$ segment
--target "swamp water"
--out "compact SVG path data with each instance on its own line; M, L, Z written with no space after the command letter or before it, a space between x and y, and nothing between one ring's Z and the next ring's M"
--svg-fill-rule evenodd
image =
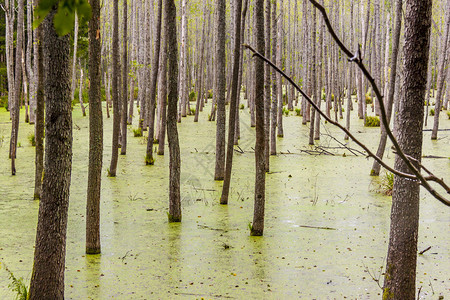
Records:
M373 278L380 278L387 251L391 197L375 193L380 180L368 176L373 161L362 155L355 156L343 148L326 149L336 155L309 155L303 150L316 150L307 145L309 130L293 112L283 120L285 137L278 139L277 151L283 153L270 158L271 173L266 176L266 216L264 237L250 237L248 226L253 216L254 166L254 128L250 128L248 110L240 110L241 124L241 153L235 152L229 206L218 205L222 183L213 181L215 153L215 124L206 120L207 106L198 123L193 123L193 116L184 117L179 127L182 163L181 188L183 219L181 224L167 223L168 191L168 149L166 144L166 156L155 156L155 166L144 166L146 138L133 138L130 125L127 155L119 157L117 178L106 177L110 162L112 122L104 112L104 152L101 209L102 255L85 256L85 215L88 157L88 117L81 117L80 107L74 108L74 150L67 239L65 294L67 299L229 299L356 299L380 299L381 290ZM39 202L33 201L34 167L34 150L26 138L33 130L32 126L20 123L16 176L11 176L8 150L11 124L7 111L0 109L0 299L14 299L14 294L8 287L10 280L2 264L7 265L16 277L23 277L28 286L31 274ZM430 246L430 250L418 257L417 288L421 287L421 298L437 299L439 295L450 297L449 210L422 189L420 225L418 248L422 250ZM425 132L423 154L445 157L441 159L423 158L424 164L448 182L450 178L450 133L439 132L439 141L430 141L430 132ZM375 151L379 138L379 128L362 128L362 121L354 117L352 121L352 132ZM343 133L322 121L321 133L329 133L343 142ZM340 146L331 137L322 135L320 145L328 147ZM446 114L442 114L441 128L450 128ZM386 160L392 165L394 156L389 148ZM357 148L351 141L347 146Z

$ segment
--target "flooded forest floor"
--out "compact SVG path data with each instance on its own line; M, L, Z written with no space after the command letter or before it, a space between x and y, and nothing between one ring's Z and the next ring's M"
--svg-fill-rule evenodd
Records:
M356 156L336 142L333 137L344 143L344 133L321 121L321 140L315 143L334 155L311 155L320 148L308 146L309 126L301 125L301 119L292 112L283 118L285 138L277 138L277 155L270 158L270 172L266 178L266 217L264 237L250 237L248 226L253 214L255 128L251 128L248 109L240 110L241 136L239 153L235 151L229 205L219 206L222 182L213 181L215 154L215 123L206 121L210 103L201 114L198 123L193 123L193 116L184 117L179 127L182 165L181 170L181 188L183 219L181 224L167 223L168 199L169 152L166 143L165 156L155 155L155 166L145 166L146 137L133 137L132 129L137 125L129 126L127 156L119 156L117 178L106 177L111 155L112 118L108 120L104 111L104 153L101 204L102 255L85 256L85 214L88 164L88 117L82 117L79 105L73 111L74 134L72 180L70 195L65 281L66 299L201 299L345 299L380 299L382 276L388 241L391 197L376 192L382 179L369 176L372 160L356 152ZM7 265L16 277L23 277L28 286L31 275L39 202L33 200L34 176L34 149L27 139L35 127L20 123L16 176L11 176L8 154L11 125L8 112L0 107L0 272L0 299L14 299L14 294L8 287L10 279L2 264ZM431 299L450 295L449 220L448 209L422 189L418 250L432 248L418 257L417 288L421 287L421 297ZM438 141L430 141L431 132L424 131L423 164L448 182L450 178L450 131L440 131ZM357 119L355 109L351 123L352 132L374 150L378 146L379 128L362 127L362 120ZM445 111L441 115L441 128L450 128L447 115ZM386 156L392 166L394 156L388 143ZM352 141L348 147L360 150Z

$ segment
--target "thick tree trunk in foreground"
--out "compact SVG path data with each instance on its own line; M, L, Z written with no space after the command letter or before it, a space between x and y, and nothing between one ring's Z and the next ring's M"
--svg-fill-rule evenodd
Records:
M92 8L92 16L89 22L89 77L90 81L89 98L89 158L88 181L87 196L86 219L86 254L96 254L101 252L100 233L100 216L101 182L102 163L103 151L103 125L102 114L101 91L101 71L100 67L101 61L100 13L100 0L91 0L90 4Z
M165 24L167 32L167 39L168 75L168 98L167 121L167 131L169 146L170 157L169 166L170 173L169 186L169 215L168 213L169 222L180 222L182 217L181 210L180 187L180 166L181 164L179 143L177 127L177 113L178 91L178 59L177 42L176 19L176 8L174 0L164 0L165 4L165 16L166 20Z
M400 146L406 154L420 161L422 150L422 134L424 102L427 74L432 0L412 0L406 2L405 19L404 66L403 92L399 108L397 137ZM415 291L418 229L419 217L420 184L415 180L411 180L395 176L392 201L390 233L384 287L383 299L415 299ZM395 161L395 169L401 172L412 173L397 155Z
M217 108L216 142L216 150L215 171L214 180L224 180L225 164L225 96L226 88L225 65L225 31L226 27L225 16L225 0L216 0L216 50L215 54L216 62L215 61L216 69L216 86Z
M231 90L231 98L229 115L228 138L226 161L225 175L220 204L227 204L228 202L229 190L231 178L232 161L233 157L234 147L235 129L236 115L238 111L238 102L240 91L238 87L241 44L241 20L242 0L237 0L235 8L235 26L234 30L235 38L233 62L233 68Z
M54 8L49 14L42 24L44 33L44 45L46 69L45 88L46 96L45 169L42 187L42 195L40 203L36 239L33 271L30 286L30 299L64 299L64 278L67 222L72 159L72 117L70 93L70 68L69 64L70 46L68 36L60 37L56 34L53 25L53 17L56 11Z
M256 133L255 156L256 173L255 180L255 197L253 222L250 235L255 236L259 236L263 235L264 227L265 192L265 168L264 147L265 143L264 122L264 62L260 59L255 59L255 99L256 121ZM254 9L255 15L255 30L257 50L260 53L264 53L265 48L264 31L264 0L256 0Z
M118 9L118 0L114 0L113 5L113 28L112 51L112 83L113 117L112 151L111 162L108 176L115 177L117 168L118 160L119 135L120 127L120 118L119 95L120 72L119 63L119 44Z

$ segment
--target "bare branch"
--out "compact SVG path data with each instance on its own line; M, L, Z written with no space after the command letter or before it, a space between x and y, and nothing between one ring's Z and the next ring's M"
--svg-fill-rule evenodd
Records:
M389 171L396 175L413 180L417 180L419 177L423 179L423 182L425 182L424 186L433 196L446 205L450 207L450 201L444 198L431 187L422 175L416 176L398 171L389 166L381 159L374 154L370 149L357 139L353 135L350 131L337 122L334 121L326 115L304 91L287 75L284 72L268 59L258 52L248 44L243 44L243 46L253 52L253 56L258 57L267 63L278 72L301 93L304 98L309 102L312 107L318 111L321 116L325 118L328 122L344 131L351 139L368 153L368 156L374 158L382 166ZM411 164L411 162L405 157L405 158L410 164L407 166L411 165L415 169ZM384 106L382 108L384 111Z
M446 199L433 189L424 177L420 173L419 169L417 169L407 157L400 147L391 130L390 129L385 110L383 98L374 79L363 64L361 58L351 60L356 63L371 85L379 103L381 115L381 119L386 130L387 135L392 142L400 158L402 159L409 169L421 183L433 196L444 204L450 207L450 200ZM353 58L353 54L348 50L336 34L328 18L325 8L316 1L314 0L309 0L322 14L324 21L331 35L340 48L349 58ZM444 189L446 186L444 183ZM385 166L380 163L383 167Z

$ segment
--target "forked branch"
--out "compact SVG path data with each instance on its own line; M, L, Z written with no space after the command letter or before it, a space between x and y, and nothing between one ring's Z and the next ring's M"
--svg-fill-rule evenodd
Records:
M290 83L295 87L310 104L323 118L333 125L339 128L347 134L351 139L368 153L368 156L374 158L382 167L399 176L413 180L419 180L422 185L437 199L445 205L450 206L450 200L446 199L430 186L428 182L412 164L411 162L402 151L388 126L384 106L380 100L380 109L382 113L382 118L388 134L392 140L397 152L402 153L400 156L406 163L408 167L414 174L414 175L398 171L388 165L359 140L354 137L352 133L340 124L334 121L325 114L312 100L292 79L273 63L263 55L256 51L254 48L247 44L242 45L251 51L258 57L267 63L285 78ZM362 63L358 55L353 56L345 47L335 34L326 15L325 9L321 6L323 10L325 21L332 35L337 41L338 45L342 45L344 47L343 51L357 63L363 71L363 72L371 83L377 97L380 96L379 90L370 74ZM438 183L450 194L450 190L447 185L440 180L436 180L437 176L431 175L430 179Z

